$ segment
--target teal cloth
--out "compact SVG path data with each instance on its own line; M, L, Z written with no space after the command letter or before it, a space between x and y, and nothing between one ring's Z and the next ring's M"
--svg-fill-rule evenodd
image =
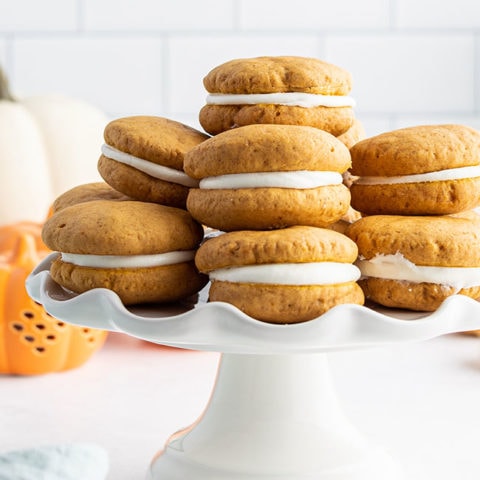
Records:
M55 445L15 451L0 454L0 480L105 480L109 466L107 451L97 445L85 443L77 444Z

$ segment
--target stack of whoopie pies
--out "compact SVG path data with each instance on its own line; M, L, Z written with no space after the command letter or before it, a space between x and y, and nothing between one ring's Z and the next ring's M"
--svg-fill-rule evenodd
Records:
M98 169L105 182L78 186L57 198L43 232L44 242L59 253L50 270L55 281L76 293L103 286L116 292L125 304L177 301L198 292L210 278L209 300L229 302L254 318L271 323L294 323L312 320L341 302L363 304L365 297L384 306L434 311L446 297L458 293L480 298L480 217L470 211L480 205L480 132L460 125L421 126L394 131L366 139L362 124L354 117L350 74L343 69L317 59L298 57L260 57L233 60L213 68L203 79L208 98L198 117L207 134L166 118L150 116L123 117L107 124ZM206 236L204 226L218 232Z
M330 228L346 215L350 207L350 192L343 182L343 176L352 164L348 147L364 135L362 126L353 116L353 101L348 95L351 88L350 74L343 69L316 59L293 57L261 57L231 61L212 69L203 80L208 93L207 103L200 112L200 122L204 129L215 136L191 149L185 156L184 168L187 174L200 183L188 193L187 210L200 222L224 233L204 242L196 254L196 266L210 277L210 300L231 303L252 317L271 323L295 323L314 319L336 305L343 303L364 304L364 295L356 282L360 272L353 264L357 256L357 247L348 237Z
M353 112L354 100L349 96L352 86L352 80L349 72L337 66L315 58L293 57L262 57L232 60L218 66L210 71L204 79L204 86L208 93L205 106L200 111L199 119L202 126L206 131L213 135L238 127L253 124L308 125L328 132L338 137L349 147L365 135L362 125L355 117Z
M209 92L207 104L200 113L200 124L212 137L173 120L149 116L128 117L115 120L106 126L98 169L105 182L79 186L55 199L52 218L47 221L43 235L48 246L61 253L51 266L51 275L58 283L77 293L101 286L115 291L125 304L179 300L198 291L211 279L210 300L230 302L251 316L268 322L291 323L313 319L339 303L363 303L364 295L357 282L361 272L353 264L357 257L357 246L348 237L329 228L338 223L350 210L350 192L343 182L343 176L352 164L348 148L364 136L363 127L353 115L350 74L343 69L316 59L296 57L262 57L232 61L215 68L204 78L205 86ZM202 225L219 231L221 235L207 240L196 252L204 238Z
M351 188L352 206L366 216L347 228L346 234L358 244L359 260L357 264L362 272L360 283L367 298L386 306L433 312L448 296L458 293L475 298L480 297L480 224L478 215L469 211L480 205L480 133L469 127L456 125L432 125L407 128L382 134L359 142L351 148L352 162L351 172L356 178Z
M355 117L353 108L356 102L349 95L352 88L351 74L342 68L315 58L295 57L281 56L283 57L260 57L231 60L212 69L204 78L204 86L208 93L205 106L200 111L199 120L205 131L215 135L234 128L254 124L297 125L314 127L325 131L335 136L349 148L365 137L365 131L361 122ZM361 216L350 207L342 220L335 224L335 228L343 232L345 226ZM350 175L346 173L343 176L345 185L350 186Z
M183 161L186 151L207 139L208 135L177 122L165 118L149 116L136 116L114 120L107 125L104 132L105 142L98 164L99 171L105 181L76 187L57 198L53 206L53 214L43 227L43 238L48 247L60 253L49 271L55 281L69 290L79 293L95 288L107 288L115 291L125 305L150 302L161 303L180 300L195 294L207 284L208 277L198 272L194 261L195 253L204 236L203 227L184 209L189 189L198 183L183 172Z

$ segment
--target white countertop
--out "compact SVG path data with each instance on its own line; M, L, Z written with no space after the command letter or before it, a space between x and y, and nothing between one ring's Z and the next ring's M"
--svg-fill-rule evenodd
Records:
M82 367L68 372L32 377L0 376L0 452L21 448L69 442L93 442L107 449L110 459L109 480L143 480L150 460L172 434L196 420L205 407L212 389L219 358L217 353L187 351L154 345L119 334L110 334L105 346ZM425 342L384 347L367 350L329 354L330 365L339 400L352 423L371 441L385 447L404 469L407 480L479 480L480 470L480 338L461 335L450 335Z

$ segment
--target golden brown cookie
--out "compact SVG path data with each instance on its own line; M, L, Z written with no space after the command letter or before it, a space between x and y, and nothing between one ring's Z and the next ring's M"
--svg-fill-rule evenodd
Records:
M349 73L343 69L334 65L315 58L288 56L280 56L278 57L262 57L242 59L234 59L216 67L209 72L204 79L204 85L207 91L227 94L292 92L293 91L327 95L348 95L352 87L351 77Z
M434 311L447 297L457 293L476 298L480 297L480 222L472 219L452 216L397 216L375 215L362 218L346 229L346 234L358 245L359 257L357 264L362 272L362 278L359 282L367 298L385 306L424 311Z
M469 127L458 125L431 125L406 128L386 133L358 142L351 148L352 162L351 174L358 177L351 186L352 207L365 214L430 215L443 215L468 210L480 205L480 133Z
M98 163L98 169L104 180L116 190L132 198L181 208L185 208L185 203L189 188L197 184L183 172L183 161L185 153L195 146L207 139L207 135L181 123L166 118L150 116L134 116L114 120L107 125L104 132L105 144L102 148L102 154Z
M207 132L215 135L235 127L258 123L273 124L308 125L327 131L337 136L347 131L353 123L353 101L348 95L351 89L351 76L346 70L315 58L287 56L261 57L232 60L216 67L208 73L204 79L204 86L209 93L206 104L200 112L199 119L202 126Z
M344 303L363 304L364 298L361 290L356 282L360 272L351 264L357 258L357 249L354 243L345 236L335 231L313 227L300 226L271 231L239 231L222 234L205 241L198 250L195 261L200 271L208 274L212 282L209 293L209 300L231 303L251 317L270 323L297 323L314 319L336 305Z
M464 333L464 334L473 336L480 337L480 330L474 330L470 331L462 332L460 333Z
M131 198L115 190L106 183L102 182L96 182L77 186L65 192L55 199L52 208L52 212L55 213L62 209L75 204L98 200L104 200L119 201L132 200Z
M125 305L148 302L170 302L190 296L200 290L207 283L207 278L196 270L193 259L197 248L203 237L203 229L185 210L149 203L134 201L117 202L105 200L97 200L66 207L53 215L44 225L42 237L47 247L61 253L52 264L50 272L53 279L67 289L80 293L95 288L108 288L117 293Z
M198 221L210 227L225 231L248 229L257 230L279 228L295 225L307 225L324 227L338 221L349 209L350 193L342 183L342 174L350 164L349 150L332 135L312 127L285 125L256 125L242 127L222 133L193 148L185 157L185 171L192 177L200 180L199 188L192 188L187 199L187 208Z
M295 106L273 105L255 105L233 106L207 105L202 108L199 115L199 122L205 130L213 135L238 127L253 124L278 124L311 126L329 132L336 136L345 132L346 125L351 125L354 119L352 107L342 107L330 108L321 106L308 108Z
M344 234L347 228L356 221L361 218L361 214L352 208L350 206L347 212L341 219L327 227L328 228Z
M357 143L362 140L366 139L366 133L363 124L359 120L355 118L351 127L345 132L337 137L341 142L345 144L347 148L351 148Z
M354 123L347 132L337 137L349 150L353 145L366 138L366 133L362 123L358 119L354 119ZM361 217L359 212L350 207L349 212L347 212L347 218L341 220L334 228L338 228L342 233L348 224ZM348 171L343 174L343 182L349 189L353 182L358 177L355 177Z

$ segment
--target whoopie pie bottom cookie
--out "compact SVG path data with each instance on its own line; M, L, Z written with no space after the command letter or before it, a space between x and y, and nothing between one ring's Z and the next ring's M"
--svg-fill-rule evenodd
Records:
M359 251L359 259L356 263L362 272L362 278L359 283L365 293L366 298L385 306L421 311L435 311L445 299L454 294L462 294L476 299L480 297L480 222L469 216L397 216L375 215L362 218L347 228L346 233L357 244Z
M251 317L265 322L287 324L312 320L337 305L346 303L363 304L364 296L356 281L361 273L352 263L357 257L357 246L345 236L335 231L316 227L297 226L273 231L240 231L225 233L205 241L197 252L195 263L200 271L209 275L211 282L209 300L231 303Z

